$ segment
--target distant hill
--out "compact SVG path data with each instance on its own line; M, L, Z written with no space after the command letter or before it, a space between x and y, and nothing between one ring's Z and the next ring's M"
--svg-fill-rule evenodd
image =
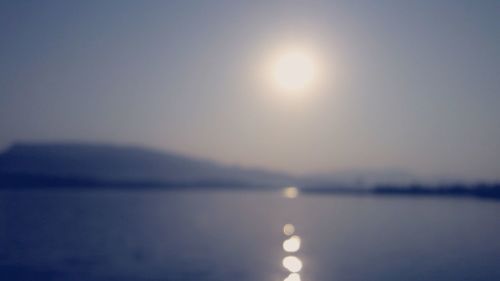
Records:
M355 171L324 175L297 177L282 173L224 165L212 161L185 156L173 153L134 146L122 146L102 144L54 143L19 143L13 145L0 155L0 188L37 187L78 187L87 188L100 187L123 188L187 188L191 187L202 188L280 188L290 185L297 185L304 194L315 194L326 195L333 194L395 196L424 196L473 197L500 199L500 183L482 183L468 184L462 183L420 184L409 174L399 171Z
M122 146L103 144L47 143L20 143L13 145L0 155L0 174L4 182L30 185L44 183L48 185L55 183L72 185L76 183L84 184L131 184L180 185L194 184L199 185L238 185L251 186L260 185L273 186L290 184L293 180L290 175L262 170L223 165L207 160L188 157L173 153L133 146Z

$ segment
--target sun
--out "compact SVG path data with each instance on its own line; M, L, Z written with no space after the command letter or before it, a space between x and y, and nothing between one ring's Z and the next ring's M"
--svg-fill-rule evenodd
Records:
M317 64L312 54L303 49L295 48L290 48L277 54L272 66L272 71L271 73L273 82L278 90L287 93L293 94L306 92L306 91L311 89L314 84L317 74Z

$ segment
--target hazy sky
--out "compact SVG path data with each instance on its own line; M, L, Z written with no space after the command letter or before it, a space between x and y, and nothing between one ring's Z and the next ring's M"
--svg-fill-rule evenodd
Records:
M1 1L0 6L0 148L19 140L75 140L140 144L248 166L258 166L300 173L360 169L402 169L421 175L446 175L469 179L500 179L500 1L234 1ZM295 44L309 45L321 63L322 75L317 88L299 101L276 95L262 79L262 69L275 49Z

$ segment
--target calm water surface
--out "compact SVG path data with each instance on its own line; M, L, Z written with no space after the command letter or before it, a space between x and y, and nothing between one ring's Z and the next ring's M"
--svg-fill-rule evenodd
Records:
M316 281L335 280L343 281L440 280L500 280L500 202L487 200L444 198L317 196L307 195L288 198L279 192L181 191L60 190L42 191L0 191L0 280L232 280L284 281L290 273L282 264L286 256L293 255L303 264L299 272L302 281ZM292 224L301 243L297 252L287 253L283 247L283 241L292 238L283 233L284 224ZM297 250L295 238L285 248Z

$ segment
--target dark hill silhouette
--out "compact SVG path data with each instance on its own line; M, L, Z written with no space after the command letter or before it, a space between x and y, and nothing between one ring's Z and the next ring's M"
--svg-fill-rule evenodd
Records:
M178 154L133 146L122 146L101 144L53 143L22 143L13 145L0 155L0 188L35 187L85 187L143 188L147 187L170 188L204 187L219 188L268 188L298 185L305 194L318 194L325 195L334 194L396 196L421 196L476 197L500 199L500 183L457 184L420 184L401 181L410 177L401 173L356 173L352 176L314 176L294 177L284 173L279 173L256 169L248 169L235 166L223 165L212 161L183 156ZM398 179L399 183L379 183L376 179Z
M101 144L85 144L63 143L37 144L19 143L12 146L0 155L0 173L11 182L24 182L25 184L45 182L50 185L51 181L70 184L75 183L87 184L94 183L124 183L174 184L185 185L191 183L202 184L265 185L283 185L291 182L292 177L282 173L276 173L255 169L245 169L240 167L223 165L210 161L188 157L177 154L134 146L121 146Z

